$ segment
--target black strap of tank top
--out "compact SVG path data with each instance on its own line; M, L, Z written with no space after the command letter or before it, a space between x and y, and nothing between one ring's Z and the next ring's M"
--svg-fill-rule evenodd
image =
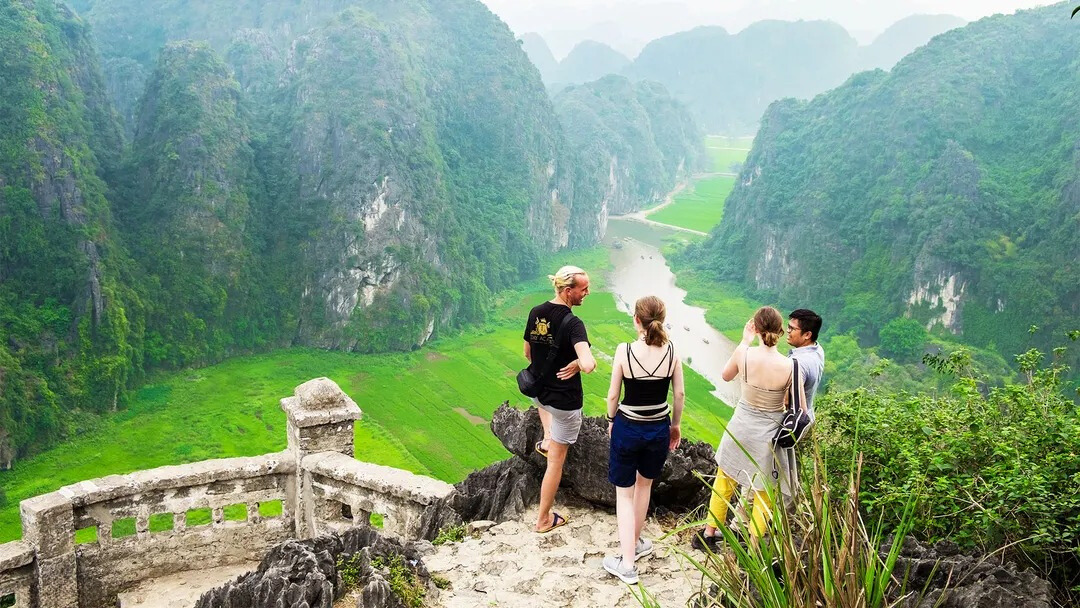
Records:
M665 354L651 373L646 376L642 378L662 378L655 374L672 353L671 343L669 341L669 347ZM631 369L630 370L632 379L637 379L633 374L632 365L629 365L629 357L632 356L635 362L637 362L643 371L647 369L632 352L631 347L631 343L627 343L628 359L628 365ZM670 373L669 375L665 377L670 377Z

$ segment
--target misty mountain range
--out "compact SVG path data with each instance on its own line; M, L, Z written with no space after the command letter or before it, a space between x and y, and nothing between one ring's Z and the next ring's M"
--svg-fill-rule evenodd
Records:
M578 43L560 63L539 34L529 32L521 37L522 45L553 94L568 86L595 80L607 74L621 74L633 80L652 80L662 83L679 100L688 105L703 128L710 132L736 134L753 133L761 115L770 102L787 97L808 98L838 85L854 73L870 69L890 69L897 61L939 34L965 24L963 19L950 15L915 15L899 20L868 45L862 46L843 27L829 21L760 21L733 35L720 26L703 26L650 41L633 60L602 43L590 40Z

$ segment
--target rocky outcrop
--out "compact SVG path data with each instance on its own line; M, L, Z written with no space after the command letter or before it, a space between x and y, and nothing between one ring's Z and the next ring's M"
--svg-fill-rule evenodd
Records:
M963 553L958 546L950 542L942 542L929 546L908 538L905 542L895 570L898 576L908 573L908 589L916 593L925 588L925 594L905 600L898 605L903 608L1051 608L1054 588L1045 580L1040 578L1030 569L1021 570L1014 562L1001 563L1000 559L994 559L990 556L979 557Z
M430 576L420 560L421 543L406 543L385 537L373 528L365 527L351 530L340 536L325 536L306 541L288 541L273 548L260 564L256 571L245 575L233 582L205 593L196 604L196 608L226 608L260 606L273 606L277 608L330 608L335 600L343 598L349 586L356 590L358 608L396 608L402 605L401 600L392 592L380 566L398 556L409 565L421 586L427 586ZM353 584L346 586L346 577Z
M577 443L569 449L561 485L580 498L598 505L615 506L614 488L607 478L608 472L609 440L606 421L600 418L585 417ZM652 506L679 512L684 512L706 502L709 489L698 476L715 474L714 448L706 443L684 441L680 447L670 454L661 476L653 485ZM542 427L535 409L519 410L504 403L493 414L491 426L494 433L511 453L530 464L541 478L546 463L545 458L534 451L534 444L543 437ZM529 494L527 488L521 495Z
M512 457L471 474L464 480L454 487L459 491L455 501L455 508L462 521L490 520L499 522L517 518L530 506L538 502L542 474L538 474L535 464L518 457Z

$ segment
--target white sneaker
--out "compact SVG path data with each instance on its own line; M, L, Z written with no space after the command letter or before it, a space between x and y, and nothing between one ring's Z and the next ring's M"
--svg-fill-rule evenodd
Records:
M652 541L644 538L639 538L635 546L635 552L634 557L635 561L652 553L654 547Z
M627 567L623 563L623 558L620 556L609 556L604 558L603 562L603 566L606 571L629 585L636 585L639 581L637 571L632 564Z

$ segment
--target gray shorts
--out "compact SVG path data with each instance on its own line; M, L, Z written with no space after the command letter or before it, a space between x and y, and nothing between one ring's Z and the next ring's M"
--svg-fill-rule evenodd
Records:
M570 445L576 443L583 420L582 409L562 410L541 404L537 399L532 398L534 405L545 410L552 415L551 428L551 440L561 444Z

